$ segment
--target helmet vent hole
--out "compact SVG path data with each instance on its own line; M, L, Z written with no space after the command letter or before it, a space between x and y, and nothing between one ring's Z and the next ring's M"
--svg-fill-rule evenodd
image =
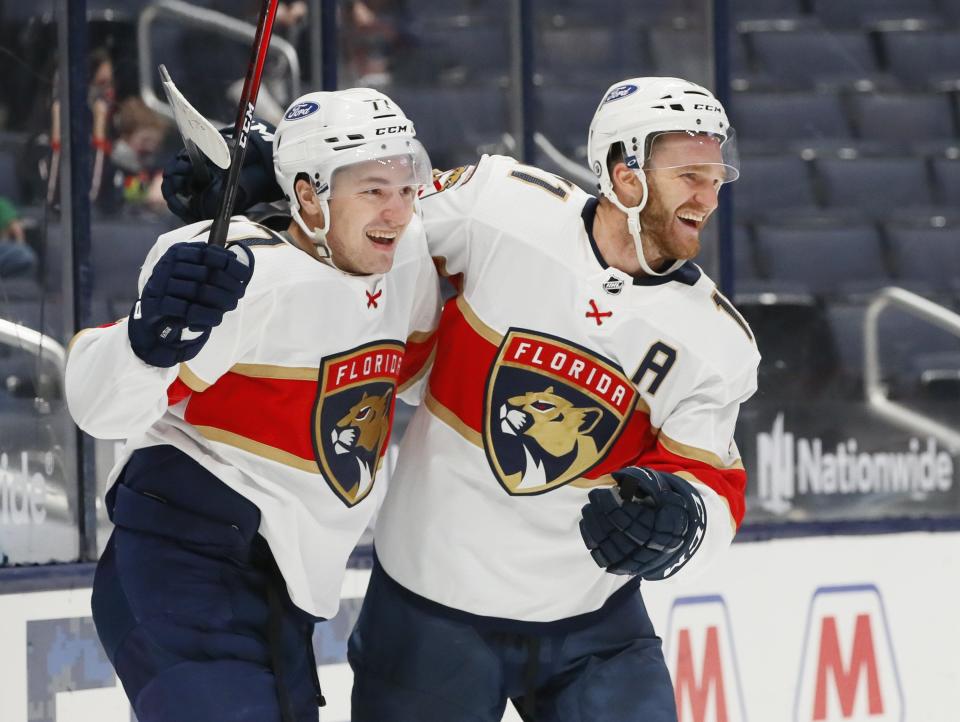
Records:
M364 139L364 135L362 134L348 134L347 137L348 140L362 140Z
M330 143L335 143L339 142L339 138L337 137L331 137L325 139L325 142Z
M683 105L674 103L669 106L673 110L681 112L685 110L684 109Z

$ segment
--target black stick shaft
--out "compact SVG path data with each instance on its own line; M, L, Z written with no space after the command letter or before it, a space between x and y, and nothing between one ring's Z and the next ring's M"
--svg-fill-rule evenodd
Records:
M224 246L238 186L240 173L246 149L247 139L252 121L276 13L278 0L264 0L259 19L241 99L238 108L234 134L234 143L231 153L230 166L218 209L208 240L210 244Z

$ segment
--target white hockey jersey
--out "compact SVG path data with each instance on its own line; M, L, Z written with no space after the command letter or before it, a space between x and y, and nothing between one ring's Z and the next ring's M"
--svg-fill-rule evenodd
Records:
M754 393L759 356L749 326L695 264L688 263L667 277L636 279L605 264L591 233L597 201L565 181L505 157L484 157L479 164L440 175L422 201L425 228L432 256L461 292L445 306L437 336L438 346L424 404L417 411L406 434L375 531L377 555L387 574L406 588L431 601L471 614L530 622L556 621L600 608L629 578L608 574L593 562L577 528L590 487L614 483L609 473L632 463L671 472L692 482L704 497L708 513L705 542L683 571L705 564L729 544L744 513L745 474L733 437L739 405Z
M411 393L425 364L439 313L438 281L416 217L399 241L393 269L384 275L348 276L311 257L277 235L240 217L231 222L229 239L242 241L254 254L256 268L236 311L228 312L195 359L166 370L149 366L134 356L128 341L126 319L107 327L81 332L71 345L66 372L66 395L72 415L82 429L99 438L129 439L109 479L111 486L134 449L168 443L185 453L260 508L260 534L266 538L285 579L294 604L313 615L329 618L338 610L340 586L348 556L368 524L378 502L374 480L389 437L396 393ZM156 261L172 243L206 239L209 221L162 234L146 259L138 286L142 290Z

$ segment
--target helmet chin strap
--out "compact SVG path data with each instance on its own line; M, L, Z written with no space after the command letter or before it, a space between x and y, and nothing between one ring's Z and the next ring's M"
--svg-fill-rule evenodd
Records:
M310 229L301 216L299 206L291 209L294 220L316 247L322 260L339 271L346 272L337 266L333 259L333 255L326 238L330 227L330 216L329 203L327 199L318 198L323 219L323 226L318 228Z
M647 203L649 196L649 191L645 176L642 171L634 170L640 181L644 192L643 199L638 206L628 208L622 204L614 191L611 184L610 191L606 195L613 204L627 216L628 230L634 242L637 256L640 265L645 274L653 276L664 276L671 273L683 265L684 261L678 259L664 271L660 272L654 270L650 267L645 258L643 242L641 236L641 230L640 215Z

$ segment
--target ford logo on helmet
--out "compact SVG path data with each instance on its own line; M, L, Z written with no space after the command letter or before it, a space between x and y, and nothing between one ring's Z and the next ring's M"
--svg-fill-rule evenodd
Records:
M297 120L308 116L315 112L319 109L319 104L312 102L301 102L291 107L284 116L284 120Z
M638 90L637 86L630 84L624 84L611 89L603 102L603 104L626 97L630 95Z

